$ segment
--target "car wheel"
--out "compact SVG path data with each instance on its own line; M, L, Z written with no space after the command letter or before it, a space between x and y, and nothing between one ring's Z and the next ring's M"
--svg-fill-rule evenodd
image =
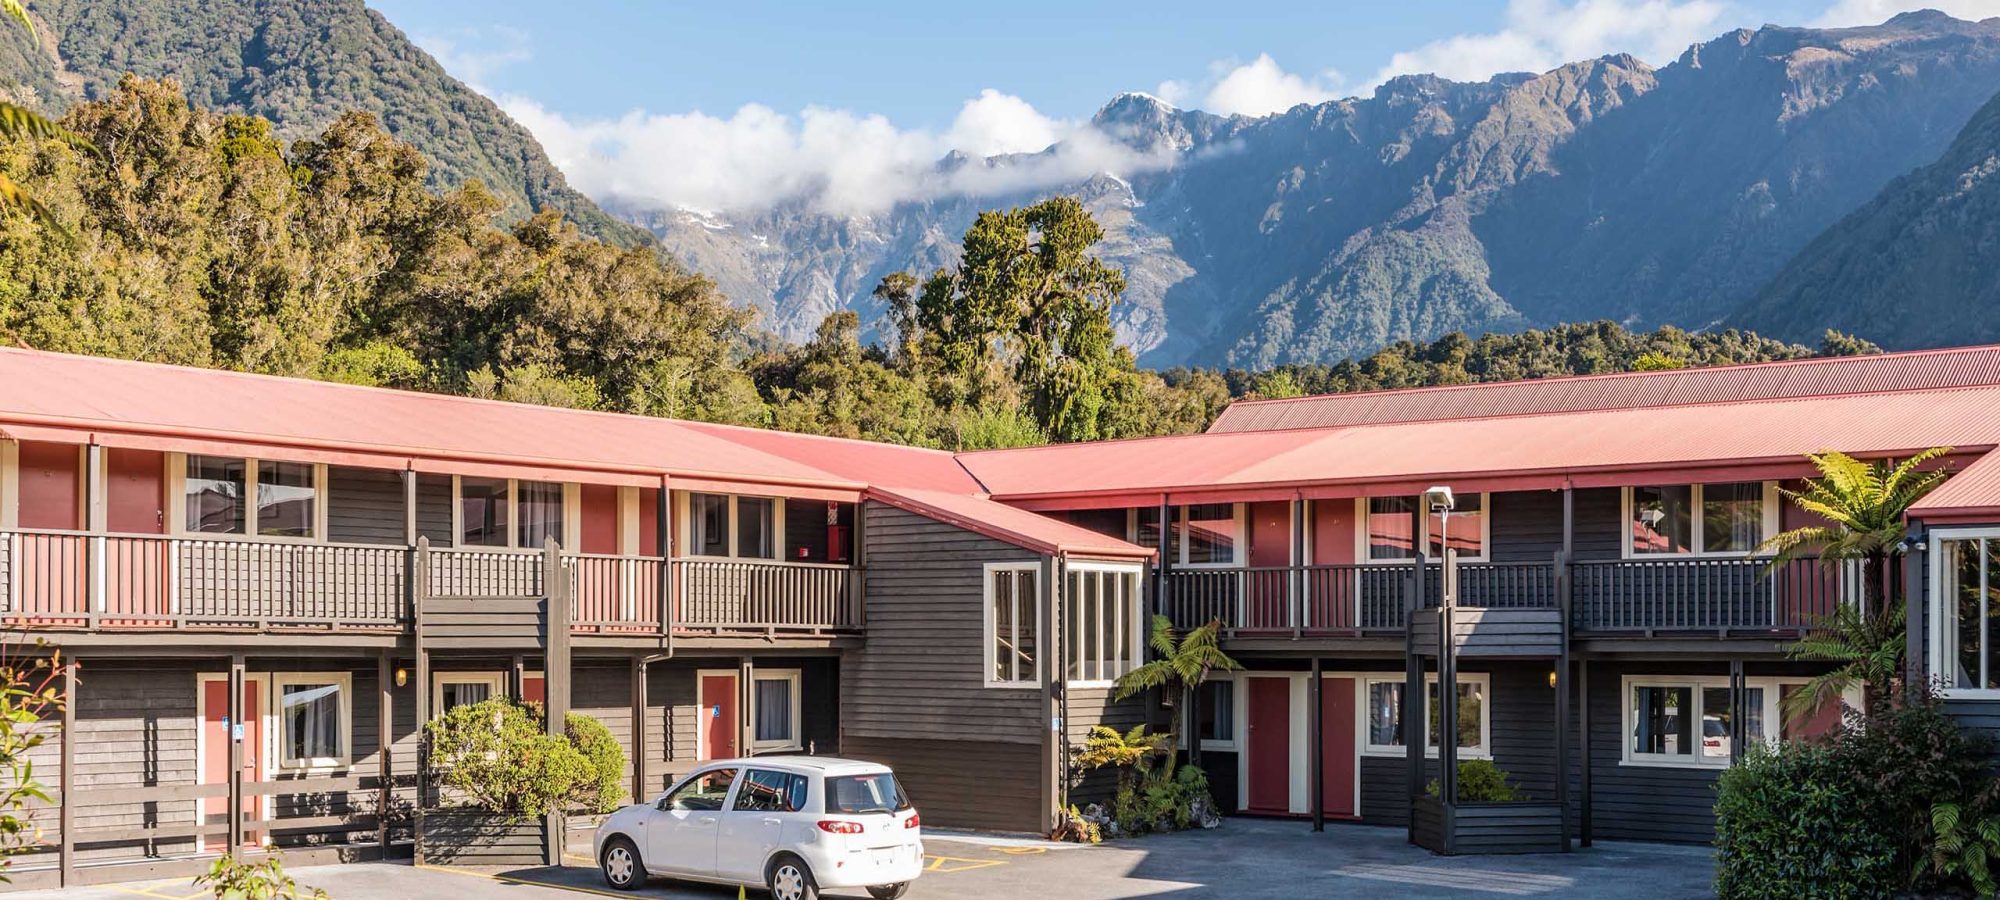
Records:
M646 878L644 867L636 848L629 839L618 837L609 842L603 852L601 860L601 870L607 883L614 888L622 890L636 890L644 885Z
M819 900L818 887L808 866L799 857L787 855L780 857L772 863L767 872L767 886L773 900Z
M910 882L892 884L867 887L868 893L876 900L898 900L906 894L910 886Z

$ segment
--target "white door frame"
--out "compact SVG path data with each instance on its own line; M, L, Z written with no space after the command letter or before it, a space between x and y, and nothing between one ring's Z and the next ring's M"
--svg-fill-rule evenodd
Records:
M260 721L260 739L256 748L245 748L255 753L261 780L271 780L275 746L273 729L277 723L273 714L268 673L245 671L245 683L258 683L259 710L246 710L246 715L256 715ZM230 673L198 672L196 688L197 713L196 718L196 783L201 786L212 783L204 780L206 760L207 683L217 681L228 682ZM273 794L263 794L257 799L258 817L266 819L272 818ZM204 803L207 798L198 798L193 801L196 824L201 824L205 818ZM196 843L205 853L208 838L196 838ZM269 845L269 830L264 829L265 844ZM227 846L226 835L220 843Z
M741 746L745 712L742 700L743 689L740 670L733 669L696 669L697 726L696 731L696 762L712 762L708 755L703 726L709 706L705 693L705 681L709 676L728 677L733 685L731 704L736 710L736 724L737 734L733 742L738 744L737 758L747 756L746 748Z
M1234 707L1240 711L1233 724L1237 761L1237 809L1247 809L1249 767L1248 722L1249 715L1247 681L1251 678L1285 678L1290 680L1290 797L1288 813L1296 815L1310 815L1312 808L1310 773L1312 744L1310 730L1310 672L1265 672L1245 670L1221 677L1234 682ZM1344 678L1353 679L1355 718L1353 734L1353 803L1356 819L1361 815L1361 766L1364 745L1366 676L1378 673L1322 671L1320 679Z

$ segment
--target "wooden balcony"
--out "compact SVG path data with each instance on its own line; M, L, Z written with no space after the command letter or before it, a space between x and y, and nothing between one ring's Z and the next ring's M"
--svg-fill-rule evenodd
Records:
M1762 559L1715 557L1568 562L1572 631L1604 635L1714 632L1763 635L1802 633L1860 594L1859 573L1852 569L1827 570L1816 559L1795 559L1773 569ZM1354 636L1402 632L1415 588L1413 563L1169 570L1158 609L1182 629L1219 619L1231 637ZM1559 609L1563 563L1461 563L1458 606L1488 609ZM1440 566L1430 563L1424 568L1424 606L1435 606L1442 592Z
M54 631L217 630L399 633L411 627L412 572L421 572L427 596L460 598L545 596L545 555L534 551L337 544L234 538L204 538L16 530L0 532L0 627ZM823 634L859 628L859 570L846 566L736 560L666 560L654 557L567 553L561 565L570 582L572 633L637 636L687 633L711 635Z

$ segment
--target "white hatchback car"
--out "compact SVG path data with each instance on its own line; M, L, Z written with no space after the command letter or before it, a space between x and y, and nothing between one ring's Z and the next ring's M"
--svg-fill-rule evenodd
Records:
M606 817L595 832L594 849L606 881L615 889L637 889L652 875L722 884L765 885L776 900L816 900L822 888L864 888L878 900L900 898L923 869L920 818L889 768L879 764L826 757L776 756L708 762L685 777L652 803L628 806Z

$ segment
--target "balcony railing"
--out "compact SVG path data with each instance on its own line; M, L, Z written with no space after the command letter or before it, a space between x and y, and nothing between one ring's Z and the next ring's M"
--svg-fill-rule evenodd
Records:
M545 555L517 550L334 544L235 538L207 538L17 530L0 532L0 626L82 630L202 628L401 630L410 623L410 571L421 571L427 596L468 598L545 595ZM579 633L642 635L663 633L670 615L674 631L712 634L834 631L859 626L858 570L850 567L769 561L675 560L671 586L662 581L667 561L657 557L569 553L562 562L570 583L572 629ZM672 611L662 601L663 587L677 599Z
M1773 569L1762 559L1700 558L1692 559L1570 562L1572 629L1581 632L1804 631L1859 595L1858 569L1828 570L1812 559L1791 560ZM1412 586L1413 566L1408 563L1250 568L1169 570L1159 610L1183 629L1219 619L1230 633L1242 635L1309 635L1399 631L1404 627ZM1560 606L1561 565L1550 563L1466 563L1459 565L1459 606L1549 610ZM1442 567L1432 564L1425 567L1424 603L1434 607L1442 595Z

